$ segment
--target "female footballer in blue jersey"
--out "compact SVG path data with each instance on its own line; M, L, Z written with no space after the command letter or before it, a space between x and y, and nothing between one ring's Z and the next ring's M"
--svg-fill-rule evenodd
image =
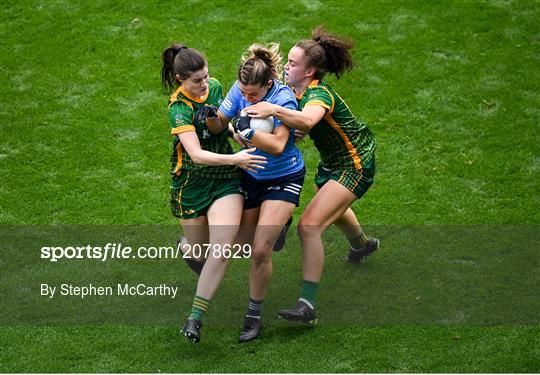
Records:
M315 182L318 189L316 194L302 214L298 227L302 249L302 262L303 280L300 298L295 308L283 310L278 313L285 319L310 323L316 321L315 308L315 298L322 273L324 260L324 248L321 235L330 225L335 224L346 234L350 244L347 260L353 263L358 263L365 257L376 251L379 246L379 239L366 236L350 206L364 195L373 182L375 171L375 139L367 126L358 120L345 102L324 79L326 73L334 73L338 79L342 73L351 69L353 65L351 53L352 42L334 36L320 27L313 31L312 39L299 41L290 51L285 69L288 83L293 87L298 100L299 110L295 111L268 103L259 103L245 110L254 117L265 117L271 115L283 121L287 126L309 133L321 157Z
M211 244L213 249L224 249L234 243L242 216L243 204L243 196L240 189L237 166L252 172L262 167L265 162L263 156L253 154L254 149L241 151L234 155L226 133L222 128L221 123L217 116L217 107L222 102L223 94L221 84L215 78L209 78L207 61L199 51L176 43L162 53L162 84L164 88L174 92L169 101L169 117L173 139L171 198L172 213L180 219L189 246ZM185 258L192 269L200 274L191 312L181 331L192 343L200 340L201 319L217 289L224 275L228 260L222 251L210 251L205 263L193 259Z
M244 210L242 217L242 227L245 235L249 228L254 228L253 236L249 241L253 244L250 274L250 295L247 312L239 342L251 341L257 337L261 328L261 305L265 297L272 274L272 249L276 246L276 241L289 223L294 210L298 205L305 174L304 162L300 152L294 143L294 130L282 124L280 120L275 120L273 133L267 133L251 129L249 125L250 117L241 117L241 111L247 106L264 101L294 110L298 107L294 94L290 88L278 81L281 58L279 51L279 45L274 43L267 46L252 44L242 58L236 81L219 108L218 114L224 126L235 117L237 121L237 133L245 143L258 148L253 154L266 157L267 163L264 170L259 170L257 174L247 170L241 172L241 185L245 193Z

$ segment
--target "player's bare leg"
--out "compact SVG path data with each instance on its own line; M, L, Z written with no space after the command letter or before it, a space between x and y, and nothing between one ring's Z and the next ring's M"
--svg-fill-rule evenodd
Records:
M266 200L261 205L259 212L253 243L250 276L250 299L243 329L240 336L240 342L246 342L257 338L261 328L261 306L266 294L272 275L273 270L272 265L272 253L273 247L283 227L291 216L295 208L295 204L288 202L277 200Z
M241 224L241 228L238 232L235 240L235 244L239 244L241 245L248 244L252 246L255 233L255 231L259 216L260 207L257 207L245 210L244 210L242 214Z
M209 229L209 244L217 249L223 250L225 245L232 245L237 234L242 214L243 197L238 194L232 194L221 198L215 201L210 207L207 214ZM207 260L200 277L197 289L197 295L206 298L211 299L215 293L221 281L227 266L227 258L223 256L223 251L209 251Z
M259 216L254 238L250 276L250 296L256 299L264 299L272 274L272 248L283 226L294 212L295 204L288 202L277 200L265 200L261 206Z
M358 197L342 185L333 180L329 180L316 194L301 216L298 228L302 249L302 264L303 280L301 297L296 308L280 311L279 315L289 320L308 322L315 322L314 303L315 297L322 273L324 258L324 247L322 241L322 233L339 218L340 218Z
M177 240L176 246L180 246L180 250L183 254L183 258L191 269L196 273L200 275L205 261L204 252L193 251L195 245L199 245L201 249L203 249L202 245L208 243L209 228L208 227L208 220L206 216L202 216L192 219L182 219L180 220L184 235Z
M371 254L378 249L379 243L379 239L367 237L362 228L353 210L349 207L342 216L338 218L334 224L344 233L350 245L349 252L345 259L353 263L359 263L366 256ZM319 188L315 186L317 193Z
M338 218L334 224L343 232L348 239L358 237L362 235L362 230L358 220L353 210L349 207L342 216Z
M206 262L200 275L191 313L187 321L182 330L183 334L191 341L196 343L200 340L201 318L204 312L208 309L210 302L218 288L221 282L227 267L228 260L224 255L223 249L227 245L231 245L236 237L242 214L243 197L237 193L232 195L228 195L217 200L211 205L207 213L209 228L209 243L211 246Z
M304 279L310 281L319 283L322 272L324 257L324 247L322 241L322 233L339 218L341 217L350 206L357 198L354 194L342 185L333 180L329 180L316 194L303 213L298 224L298 228L302 249L302 268Z
M379 240L376 238L368 237L362 229L358 220L351 208L348 208L342 216L336 220L335 224L346 236L350 245L348 253L344 260L354 263L359 263L366 257L370 255L378 249L379 245Z

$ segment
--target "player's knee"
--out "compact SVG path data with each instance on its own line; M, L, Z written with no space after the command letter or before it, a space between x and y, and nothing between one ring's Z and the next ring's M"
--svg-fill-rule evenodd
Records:
M214 248L209 251L208 254L208 259L213 258L216 262L221 263L227 263L230 256L229 256L228 252L223 250L227 247L222 247L214 246Z
M297 227L298 233L301 239L304 238L310 238L316 236L320 236L323 231L323 226L319 223L311 218L307 216L301 218Z
M267 262L271 257L271 246L273 245L266 242L263 247L262 244L257 244L253 249L251 257L252 257L252 261L256 264L261 264Z

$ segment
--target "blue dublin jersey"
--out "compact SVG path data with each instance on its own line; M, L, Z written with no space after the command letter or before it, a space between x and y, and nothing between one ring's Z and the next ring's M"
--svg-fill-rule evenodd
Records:
M294 129L291 128L289 138L283 152L279 155L275 156L258 149L253 154L265 156L268 160L264 170L260 170L256 173L245 171L257 180L268 179L272 179L298 172L304 168L304 162L300 151L295 145ZM250 105L255 104L247 101L242 95L238 85L238 81L236 81L228 93L225 99L220 106L219 110L228 118L239 117L241 110ZM294 110L297 110L297 100L292 90L275 79L271 88L263 100L264 101ZM274 117L274 129L280 126L286 126Z

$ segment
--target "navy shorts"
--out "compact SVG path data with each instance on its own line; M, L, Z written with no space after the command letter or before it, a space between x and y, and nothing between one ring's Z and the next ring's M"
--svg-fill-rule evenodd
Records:
M250 175L242 171L241 176L241 188L244 193L245 198L244 203L244 210L262 206L261 205L264 200L279 200L289 202L299 206L300 196L306 172L305 167L301 171L288 175L274 179L267 179L257 180Z

